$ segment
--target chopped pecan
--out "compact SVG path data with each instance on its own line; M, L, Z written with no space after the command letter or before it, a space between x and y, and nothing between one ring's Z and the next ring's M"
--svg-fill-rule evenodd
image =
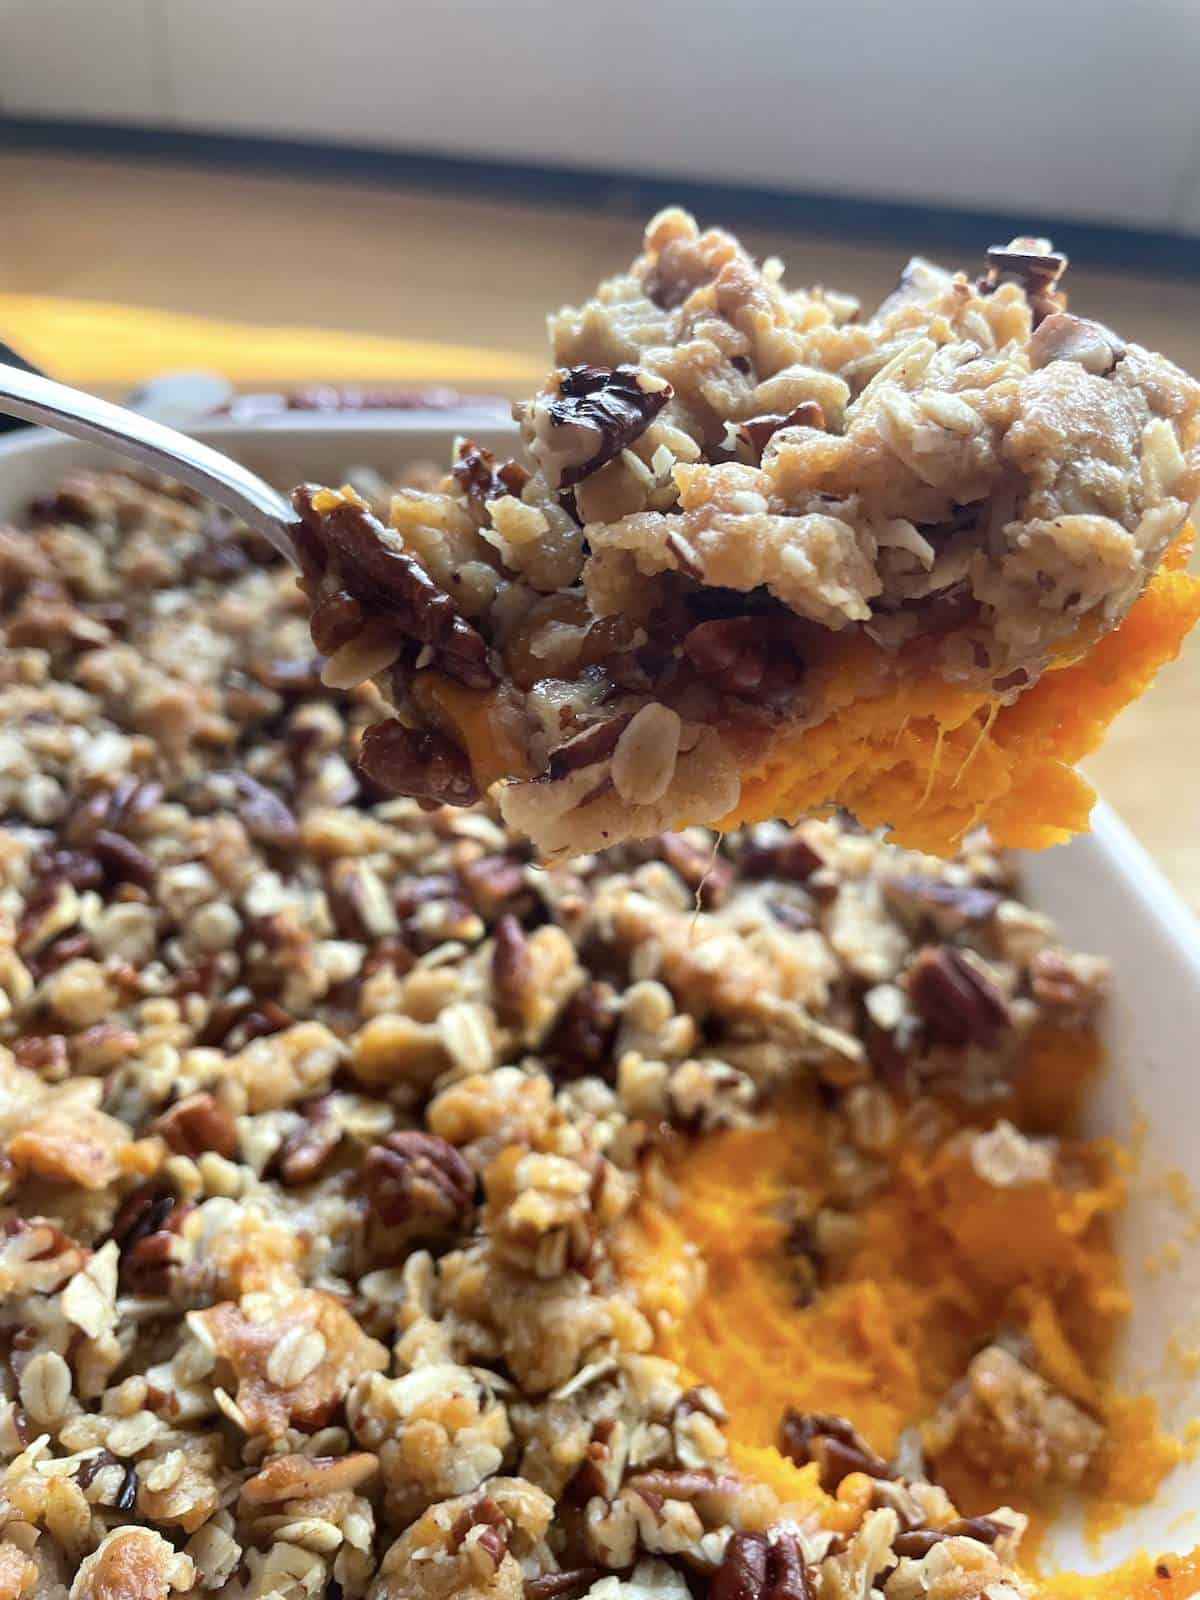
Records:
M725 693L769 699L794 689L803 672L803 665L789 637L793 629L786 621L767 615L748 615L743 617L715 619L695 625L684 638L682 648L694 668L706 681Z
M310 656L305 658L293 659L274 658L258 663L253 667L254 675L263 686L281 695L299 697L318 693L322 689L320 656Z
M252 1039L269 1036L289 1026L294 1018L272 998L257 999L243 990L244 999L231 995L214 1006L197 1042L206 1046L220 1046L231 1054L243 1049Z
M1011 1026L1011 1016L1005 997L995 983L954 947L946 945L921 949L908 969L906 984L910 1001L937 1041L956 1048L972 1044L994 1050Z
M98 888L104 882L104 869L94 855L75 849L52 849L38 852L30 865L40 895L46 887L65 881L78 890Z
M481 915L490 921L512 902L525 895L528 886L524 862L513 855L492 854L467 862L459 869L462 880Z
M524 1580L524 1600L559 1600L563 1597L581 1593L605 1576L604 1569L596 1567L582 1567L547 1573L535 1578Z
M892 1548L898 1556L921 1559L937 1544L949 1538L967 1538L991 1547L1000 1537L1013 1533L1010 1524L988 1517L958 1518L939 1528L925 1528L900 1532L893 1541Z
M175 1153L195 1157L206 1152L214 1152L228 1159L237 1154L239 1137L231 1114L210 1094L201 1092L184 1097L156 1120L152 1127Z
M324 598L313 611L310 621L310 631L313 644L322 655L328 656L358 635L364 626L367 614L360 602L346 590L340 590Z
M885 1461L876 1454L848 1420L835 1414L804 1414L788 1409L780 1425L779 1449L799 1466L814 1460L820 1466L821 1486L831 1494L849 1473L856 1472L878 1479L893 1479L895 1474Z
M127 1195L118 1210L111 1229L111 1237L115 1240L122 1255L132 1251L144 1239L158 1230L178 1203L174 1192L159 1184L151 1182L136 1188Z
M719 855L715 847L710 850L702 849L681 833L663 833L652 844L657 853L698 897L701 908L707 910L715 909L725 901L733 881L733 872L728 862Z
M640 371L637 367L625 364L612 368L590 365L575 366L558 373L558 395L548 403L547 411L553 426L574 426L595 437L593 453L581 463L565 467L560 474L559 487L572 487L612 460L642 434L672 396L671 385Z
M521 1017L532 979L532 968L527 939L519 921L511 913L500 917L495 929L491 974L498 1015L505 1022L517 1021Z
M386 1226L421 1235L460 1230L466 1226L474 1209L475 1176L458 1149L437 1135L415 1130L394 1132L368 1151L363 1172L371 1211Z
M548 779L553 782L611 756L621 736L633 719L633 713L625 713L597 723L558 747L550 755L547 770Z
M387 793L410 796L428 807L447 805L462 807L475 803L480 798L466 753L443 734L406 728L397 718L372 725L365 731L358 753L358 764L363 773Z
M121 1278L129 1288L142 1293L157 1293L165 1290L176 1247L176 1240L181 1223L194 1208L191 1204L181 1204L174 1193L161 1184L151 1181L130 1192L119 1208L110 1235L119 1246Z
M584 984L570 997L543 1047L544 1053L552 1075L561 1080L597 1074L611 1081L615 1069L610 1057L618 1026L616 993L610 984L595 981Z
M518 462L510 459L497 467L494 453L465 438L458 442L457 458L451 469L451 474L467 498L480 504L505 495L519 497L531 474Z
M402 918L409 918L418 907L436 901L446 901L454 899L457 895L459 886L455 877L447 873L432 873L421 875L404 876L398 882L393 893L393 902L397 915Z
M56 939L28 960L26 964L35 980L40 982L44 977L73 960L91 955L94 949L91 936L81 930Z
M275 1157L273 1165L282 1183L288 1187L299 1186L314 1181L342 1140L342 1130L331 1113L326 1096L300 1108L305 1118L304 1126L287 1139Z
M745 876L752 878L773 878L788 882L805 883L817 872L825 867L824 857L799 833L792 833L779 842L766 845L751 843L743 849L738 863Z
M926 910L933 914L948 912L957 920L974 924L986 922L993 916L1002 898L993 890L973 885L959 885L919 876L898 876L885 882L885 891L889 899L903 907L910 906L919 911Z
M499 1566L507 1552L511 1523L496 1502L485 1496L474 1505L465 1509L455 1521L450 1530L452 1547L460 1548L473 1529L480 1526L483 1530L476 1542L478 1548L484 1550L495 1566Z
M444 671L470 688L489 689L495 681L483 636L459 613L449 595L439 588L417 560L398 547L398 541L364 505L344 500L327 512L317 513L312 507L313 488L304 486L294 492L294 503L308 532L333 555L344 589L362 602L394 619L400 631L432 649Z
M270 789L244 771L236 770L227 774L238 797L238 814L250 837L259 843L277 848L290 848L298 837L296 820L288 806Z
M823 409L814 399L801 402L785 415L765 415L745 421L737 429L738 434L754 452L759 458L774 434L784 428L802 426L823 430L826 424Z
M387 966L400 976L411 970L417 959L413 951L400 936L388 936L379 940L368 953L360 974L364 979Z
M1068 257L1053 250L1049 240L1024 236L1013 239L1008 245L990 247L987 252L988 270L978 286L981 292L989 294L1005 282L1016 282L1025 292L1030 304L1035 329L1050 314L1066 311L1067 299L1057 286L1068 265Z
M14 1056L19 1066L49 1078L65 1075L69 1064L68 1047L66 1037L60 1034L32 1035L16 1040L12 1046Z
M114 882L130 882L148 889L154 882L156 870L153 860L135 844L121 834L102 828L96 833L92 847L97 859L108 875Z
M796 1534L778 1528L773 1534L738 1532L732 1535L709 1587L709 1600L813 1600L814 1586Z

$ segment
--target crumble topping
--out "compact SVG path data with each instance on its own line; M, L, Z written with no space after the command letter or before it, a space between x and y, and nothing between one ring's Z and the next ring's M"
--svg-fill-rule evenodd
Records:
M631 270L600 285L591 301L549 318L555 370L541 393L517 407L523 458L501 464L467 439L442 483L367 503L350 491L300 489L297 536L326 683L343 687L373 676L397 715L367 742L363 757L382 786L431 803L469 804L498 777L504 818L550 859L689 822L714 822L737 809L742 774L766 758L781 730L814 729L843 709L835 668L855 640L868 649L856 694L917 680L939 681L1011 705L1068 649L1078 652L1123 620L1182 527L1200 484L1200 388L1170 362L1065 309L1065 257L1030 237L988 251L987 270L975 280L916 258L874 316L826 289L788 289L778 261L755 262L732 236L671 208L653 219Z
M923 1423L931 1461L954 1444L1004 1466L986 1516L956 1506L917 1447L886 1455L841 1414L780 1412L778 1471L815 1463L798 1501L746 1466L731 1446L738 1416L661 1352L659 1322L620 1260L616 1240L645 1203L671 1204L658 1159L729 1130L770 1126L784 1100L809 1096L813 1132L839 1175L838 1202L815 1209L790 1195L798 1306L821 1304L865 1207L887 1186L886 1152L919 1134L930 1151L964 1140L979 1182L1012 1186L1064 1181L1056 1133L1025 1139L1011 1098L1031 1041L1048 1028L1085 1032L1106 987L1103 964L1063 949L1051 924L1022 904L1005 860L975 837L953 862L891 849L845 820L763 825L720 840L694 827L544 870L490 807L429 809L388 795L346 755L381 715L370 684L334 701L321 687L293 579L253 535L161 480L80 474L0 535L0 1337L0 1584L12 1595L364 1596L811 1600L881 1591L891 1600L1031 1594L1015 1563L1024 1516L1001 1503L1012 1480L1089 1481L1105 1425L994 1335ZM349 520L341 580L411 605L441 662L477 671L470 607L432 602L425 567L385 540L363 560ZM655 758L687 730L640 707L607 752L643 806ZM622 740L650 746L625 769Z

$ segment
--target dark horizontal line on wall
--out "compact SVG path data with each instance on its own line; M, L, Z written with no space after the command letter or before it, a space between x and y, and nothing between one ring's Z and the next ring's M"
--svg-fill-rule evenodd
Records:
M199 163L311 177L343 176L354 181L471 193L491 198L570 206L639 218L672 200L687 206L708 222L749 224L865 240L919 239L929 247L961 247L978 253L981 245L1001 242L1019 233L1043 233L1078 261L1098 268L1135 269L1173 276L1200 276L1200 238L1178 233L1007 212L780 190L722 182L493 161L410 150L86 121L0 116L0 152L27 149L64 151L87 156L124 156L168 162Z

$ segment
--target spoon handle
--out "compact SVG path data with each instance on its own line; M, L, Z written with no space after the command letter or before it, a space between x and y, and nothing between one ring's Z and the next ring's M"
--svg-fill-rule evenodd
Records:
M288 561L297 562L288 529L294 516L288 503L274 488L231 458L163 424L89 394L10 365L0 364L0 411L112 449L183 482L225 507L267 538Z

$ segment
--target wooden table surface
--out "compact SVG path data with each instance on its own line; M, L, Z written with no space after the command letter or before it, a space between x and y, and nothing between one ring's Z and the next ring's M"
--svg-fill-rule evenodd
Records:
M230 173L211 169L24 154L0 154L0 291L123 302L239 320L300 324L481 346L488 350L542 354L546 310L585 296L597 278L625 264L637 245L637 225L625 213L540 207L367 184ZM1105 746L1087 765L1092 780L1129 823L1193 906L1200 910L1200 731L1191 725L1200 690L1200 637L1195 637L1147 696L1118 720ZM1192 281L1106 271L1101 265L1075 261L1068 276L1073 306L1200 371L1200 291ZM869 244L752 228L743 230L751 249L782 255L795 282L825 282L874 302L889 290L907 256L923 247L919 238Z

